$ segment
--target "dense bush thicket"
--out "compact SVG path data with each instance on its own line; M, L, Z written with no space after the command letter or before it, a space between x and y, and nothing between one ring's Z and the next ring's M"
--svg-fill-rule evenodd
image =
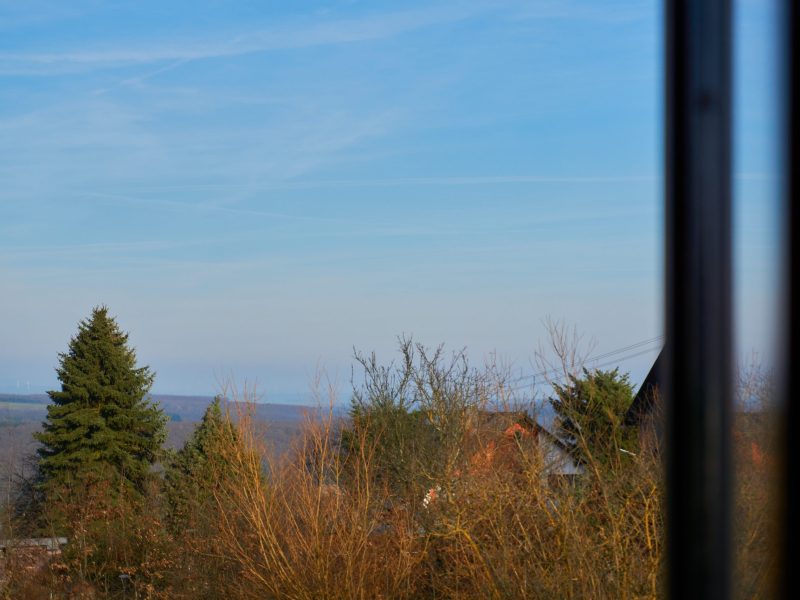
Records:
M624 430L621 417L631 398L630 383L616 372L583 371L554 388L560 422L582 469L578 476L559 476L538 435L509 393L509 384L497 367L471 369L463 353L449 355L401 340L399 362L383 366L374 356L355 355L365 379L356 381L349 417L310 415L291 452L278 455L265 447L262 436L241 403L214 400L186 446L174 453L160 455L160 467L135 487L101 470L72 489L47 488L39 520L12 523L16 537L45 532L66 534L70 540L61 555L33 570L21 569L10 552L0 578L0 594L8 598L641 598L659 596L663 558L662 483L657 446L637 447L638 433ZM752 411L737 422L736 444L739 461L738 587L744 598L765 595L770 565L768 496L770 451L763 413ZM768 393L765 379L743 394L748 398ZM625 447L624 461L610 450Z

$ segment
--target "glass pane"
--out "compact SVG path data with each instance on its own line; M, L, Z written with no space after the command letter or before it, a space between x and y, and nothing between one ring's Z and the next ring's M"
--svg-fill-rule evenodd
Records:
M663 344L662 10L657 2L360 2L328 0L225 4L221 2L0 3L0 454L3 507L1 537L14 561L39 552L31 572L0 561L0 594L13 597L105 593L110 597L437 597L654 597L661 590L663 524L657 386L642 386ZM745 203L741 251L745 267L762 278L764 230L759 197ZM769 302L757 293L742 300L742 347L761 347L764 330L748 318ZM741 194L766 194L758 147L748 144ZM170 418L164 431L150 401ZM646 410L628 413L635 396Z
M733 436L736 498L735 524L736 590L738 598L769 597L775 565L771 542L775 533L773 506L776 461L775 379L780 283L780 189L779 68L779 3L739 1L735 3L734 194L736 356L738 371L736 407Z

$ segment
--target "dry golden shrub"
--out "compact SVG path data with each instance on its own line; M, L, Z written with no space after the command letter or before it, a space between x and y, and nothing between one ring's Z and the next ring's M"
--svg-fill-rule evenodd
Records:
M325 419L309 418L295 451L282 457L272 456L265 451L246 418L238 420L241 443L230 449L234 452L228 458L237 474L233 484L217 494L220 523L219 546L240 568L241 579L235 593L240 598L416 598L415 572L424 556L424 541L415 534L413 521L406 511L394 510L386 490L375 485L367 451L346 474L343 459L336 444L334 417L330 413Z
M229 596L245 598L567 598L571 597L620 598L655 597L658 593L662 552L660 468L656 456L631 458L616 472L599 477L590 472L574 481L548 473L537 445L515 443L513 460L498 460L480 468L469 468L469 460L439 485L428 502L410 502L392 496L374 471L369 443L358 444L362 454L344 461L338 445L338 428L330 413L325 419L310 418L293 453L281 458L272 456L262 446L247 419L239 419L240 444L231 448L230 461L236 473L231 485L218 493L219 539L213 543L236 565L241 577Z

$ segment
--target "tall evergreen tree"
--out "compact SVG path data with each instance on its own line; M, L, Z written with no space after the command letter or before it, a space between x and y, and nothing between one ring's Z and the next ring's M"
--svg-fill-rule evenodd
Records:
M128 334L122 331L105 306L95 307L89 318L80 322L77 334L71 339L67 352L59 354L59 366L56 370L61 384L61 390L48 392L51 400L42 432L34 435L42 445L38 452L42 484L45 491L58 487L72 488L87 476L109 480L137 491L143 491L144 484L166 438L166 418L158 406L150 402L148 394L155 376L147 366L137 367L135 350L128 346Z

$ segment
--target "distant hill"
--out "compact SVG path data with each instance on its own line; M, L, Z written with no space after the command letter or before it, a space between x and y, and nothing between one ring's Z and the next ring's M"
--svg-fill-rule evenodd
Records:
M158 402L165 413L174 421L199 421L209 403L214 399L210 396L185 396L156 394L152 396L153 401ZM255 411L255 418L266 421L299 422L308 411L315 411L312 407L299 405L264 403L256 403L251 405Z
M30 422L39 422L46 416L46 407L49 402L48 396L44 394L23 395L19 394L0 394L0 424L18 424ZM213 398L209 396L186 396L154 394L151 398L158 403L173 422L195 422L200 420L206 408ZM255 403L251 405L255 412L254 417L260 421L291 423L299 423L307 413L316 413L314 407L292 404L268 403Z
M21 424L34 422L38 423L43 419L46 414L46 406L49 401L48 396L44 394L26 395L14 394L0 394L0 425Z
M50 400L46 394L30 394L24 395L18 394L0 393L0 403L4 403L37 404L47 403Z
M45 417L49 398L46 394L25 395L0 393L0 480L5 480L10 473L23 473L29 457L34 455L37 445L31 434L39 430ZM319 411L313 407L291 404L267 403L254 403L244 407L253 411L252 416L260 436L270 446L279 452L288 450L301 428L305 415L315 416ZM213 400L212 396L185 396L156 394L151 398L160 404L165 413L169 416L167 447L179 448L192 433L208 405Z

